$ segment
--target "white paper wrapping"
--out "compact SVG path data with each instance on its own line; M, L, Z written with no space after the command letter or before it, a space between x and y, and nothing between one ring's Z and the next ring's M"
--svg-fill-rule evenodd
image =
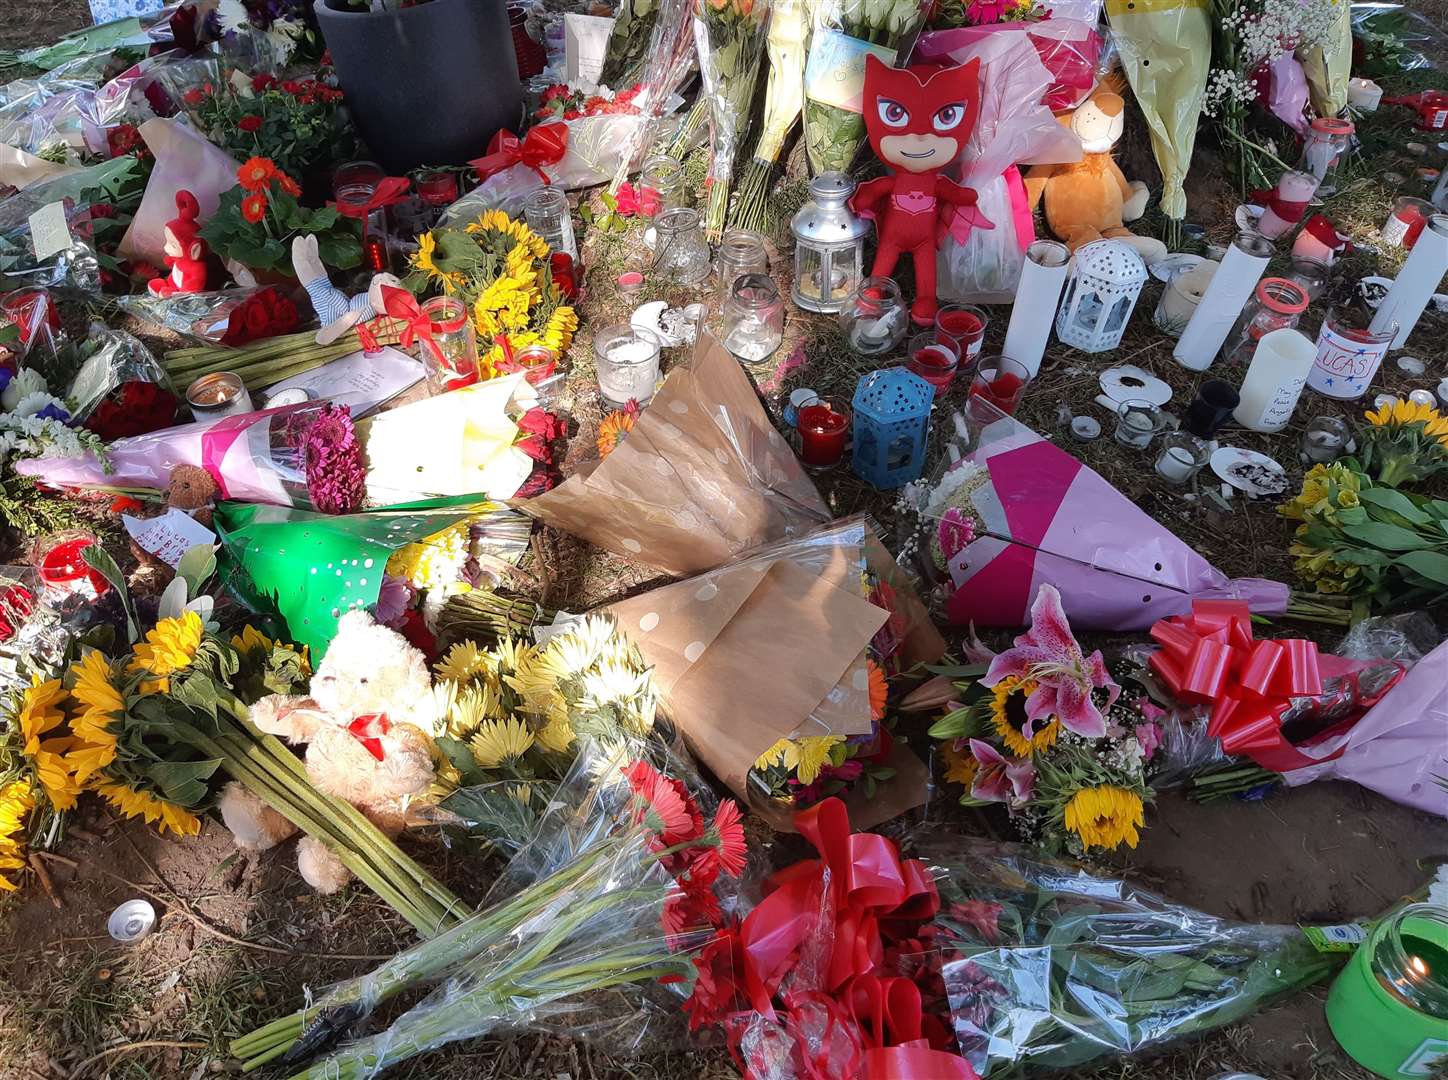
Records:
M1370 325L1370 330L1379 333L1387 332L1395 321L1399 326L1390 348L1402 348L1448 269L1448 214L1436 214L1430 220L1428 226L1420 234L1401 270L1378 309Z
M1033 378L1037 373L1048 341L1062 289L1067 276L1069 256L1065 246L1052 241L1037 241L1028 248L1014 302L1003 348L1004 355L1026 366Z
M1250 253L1235 243L1228 248L1220 268L1214 275L1178 342L1173 354L1176 360L1189 370L1205 371L1212 363L1236 320L1242 311L1270 261L1271 244L1263 239L1266 252L1259 256Z

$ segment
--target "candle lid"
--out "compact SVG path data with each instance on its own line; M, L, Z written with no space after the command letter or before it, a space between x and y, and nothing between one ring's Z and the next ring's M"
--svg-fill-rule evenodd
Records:
M1332 135L1351 135L1355 129L1354 124L1350 121L1338 118L1320 117L1312 120L1311 127L1314 131Z
M1276 314L1286 315L1299 314L1306 310L1309 301L1305 290L1297 283L1285 278L1277 277L1266 277L1257 285L1256 298L1260 304Z

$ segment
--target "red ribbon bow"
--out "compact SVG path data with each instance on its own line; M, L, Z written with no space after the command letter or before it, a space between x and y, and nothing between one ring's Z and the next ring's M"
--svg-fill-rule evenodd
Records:
M386 714L365 714L357 717L349 724L347 730L379 763L384 760L384 751L381 739L390 731L390 722Z
M335 201L329 204L342 216L359 220L362 224L362 239L366 240L368 233L368 218L372 212L399 203L407 197L410 181L400 177L384 177L377 185L372 195L365 203L343 202Z
M515 164L522 164L534 170L546 185L552 182L542 167L557 163L564 156L568 141L568 126L560 121L532 127L521 141L512 131L500 130L491 139L485 156L468 162L475 169L480 180L485 180L492 175Z
M410 349L416 339L420 339L442 369L447 370L452 369L433 335L442 329L428 317L412 294L406 290L383 284L381 288L384 312L389 317L400 320L404 323L400 336L400 345L405 349ZM367 338L362 338L365 349L375 344L375 337L369 345Z
M1234 600L1195 600L1192 615L1158 621L1149 632L1162 649L1149 658L1149 665L1180 701L1213 705L1207 733L1221 740L1225 752L1251 758L1265 769L1284 773L1332 758L1309 758L1288 742L1281 732L1282 717L1294 696L1318 696L1324 692L1316 643L1303 639L1253 640L1248 603Z

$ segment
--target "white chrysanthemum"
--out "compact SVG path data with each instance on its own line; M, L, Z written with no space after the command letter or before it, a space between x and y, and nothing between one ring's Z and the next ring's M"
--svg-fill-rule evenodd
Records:
M26 395L17 403L12 411L13 415L24 418L34 417L48 407L53 406L58 409L68 412L63 401L46 391L38 390Z
M1428 902L1440 907L1448 908L1448 863L1438 865L1435 876L1428 889Z
M6 412L14 412L21 401L38 392L48 392L47 382L41 373L31 368L23 368L17 372L0 395L0 404Z

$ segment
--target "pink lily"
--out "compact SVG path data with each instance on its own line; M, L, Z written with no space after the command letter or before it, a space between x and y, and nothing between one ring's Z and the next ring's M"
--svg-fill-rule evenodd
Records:
M1013 647L996 656L981 684L990 688L1009 676L1035 681L1038 687L1025 702L1027 723L1022 735L1030 739L1033 721L1055 717L1067 729L1084 737L1098 738L1105 734L1106 724L1103 713L1092 700L1092 690L1102 688L1108 691L1107 708L1120 696L1121 688L1110 678L1099 650L1086 657L1072 634L1056 588L1042 584L1032 605L1030 630L1014 639Z
M1163 740L1163 731L1160 725L1154 722L1139 724L1135 729L1135 735L1143 753L1143 759L1149 762L1161 745Z
M1027 760L1005 758L990 744L972 738L969 743L970 750L980 767L972 784L971 797L982 801L1007 803L1015 809L1029 802L1033 794L1036 768Z

